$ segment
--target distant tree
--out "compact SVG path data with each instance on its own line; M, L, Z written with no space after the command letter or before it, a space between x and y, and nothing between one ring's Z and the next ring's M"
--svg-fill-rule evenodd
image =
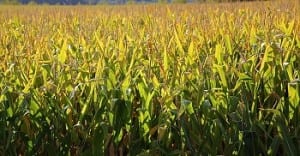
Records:
M3 4L11 4L15 5L21 3L17 0L1 0L0 3Z
M130 4L134 4L136 2L133 0L127 0L127 2L125 3Z
M159 0L156 2L161 3L168 3L168 0Z
M253 0L0 0L0 4L46 4L44 3L51 4L71 5L84 4L90 4L90 5L110 3L119 4L133 3L146 2L150 2L167 3L171 2L172 3L178 3L197 2L221 2L227 2L246 1L255 1ZM300 0L298 0L299 2L300 4ZM260 0L263 1L265 0Z
M171 2L176 3L187 3L189 1L185 0L174 0Z

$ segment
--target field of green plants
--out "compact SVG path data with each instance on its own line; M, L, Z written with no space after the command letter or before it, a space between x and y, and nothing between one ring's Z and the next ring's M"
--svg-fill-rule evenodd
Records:
M211 4L162 4L111 6L0 6L0 156L11 155L297 155L300 150L300 12L295 1L270 1L266 2L248 2Z

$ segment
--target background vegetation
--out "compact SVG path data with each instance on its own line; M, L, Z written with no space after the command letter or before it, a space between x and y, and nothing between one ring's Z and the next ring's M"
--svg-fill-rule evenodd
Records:
M1 3L4 4L53 4L68 5L87 4L91 5L100 4L108 4L106 3L115 4L134 3L154 3L152 2L159 3L178 3L197 2L228 2L247 1L254 1L252 0L0 0L0 5Z
M0 6L0 88L0 155L120 155L124 154L137 155L215 155L219 154L230 155L296 155L300 149L300 82L299 78L300 62L300 17L294 1L283 1L279 2L266 2L187 5L143 5L86 7L46 6Z

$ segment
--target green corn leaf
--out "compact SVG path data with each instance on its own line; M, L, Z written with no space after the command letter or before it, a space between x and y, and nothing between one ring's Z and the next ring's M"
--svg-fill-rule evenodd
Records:
M300 95L299 97L300 89L300 85L299 85L300 83L294 82L288 84L288 94L291 110L290 108L290 112L289 114L290 118L293 118L294 112L295 109L299 106L300 102Z
M280 142L279 137L275 137L272 141L272 143L270 147L267 152L268 155L276 155L277 151L278 153L279 147Z
M286 34L289 35L291 35L293 30L294 30L293 27L294 29L295 22L293 19L291 22L290 21L286 30Z
M154 97L155 93L153 90L152 92L147 95L147 98L145 102L145 108L146 108L149 113L150 111L150 115L154 114L153 113L151 108L151 104L150 106L152 98Z
M169 63L168 58L167 49L165 46L164 50L163 61L163 67L165 72L167 73L169 69Z
M191 65L194 64L194 59L196 58L194 50L194 44L195 43L191 42L189 47L188 50L188 55L187 59L190 65L191 63Z
M60 49L58 56L58 61L63 64L63 62L64 64L67 58L67 40L64 40L63 43L62 47Z
M178 35L178 32L175 30L174 32L176 45L178 48L181 54L184 54L184 50L181 42Z
M253 45L257 44L256 30L254 27L251 27L250 36L250 44Z
M123 80L123 81L121 86L123 94L126 95L128 89L130 85L130 82L131 80L129 76L127 77Z
M229 34L225 35L225 44L229 54L232 55L233 52L232 47L230 36L228 35Z
M224 66L214 64L214 68L216 68L216 70L218 73L220 77L222 86L225 88L228 88L228 85L225 72L224 70Z
M216 47L215 53L215 57L217 61L217 64L221 65L223 62L223 53L221 44L217 44Z
M280 137L282 144L283 142L285 152L287 152L284 154L291 155L295 155L296 151L295 144L292 142L290 133L288 132L288 128L286 124L285 123L284 119L282 119L282 118L278 116L277 119L277 125L279 133L279 137Z
M261 63L260 70L258 71L263 72L264 70L266 69L264 69L267 63L272 62L274 58L274 54L273 49L269 46L267 46L265 52L264 51L264 56L262 60L261 59Z

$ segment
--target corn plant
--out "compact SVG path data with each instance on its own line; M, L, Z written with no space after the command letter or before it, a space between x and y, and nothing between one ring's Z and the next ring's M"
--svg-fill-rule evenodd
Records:
M0 13L0 107L0 155L223 155L295 155L300 152L300 125L299 120L300 104L300 15L295 1L272 1L266 2L208 4L101 6L94 7L80 6L69 7L61 6L1 6Z

